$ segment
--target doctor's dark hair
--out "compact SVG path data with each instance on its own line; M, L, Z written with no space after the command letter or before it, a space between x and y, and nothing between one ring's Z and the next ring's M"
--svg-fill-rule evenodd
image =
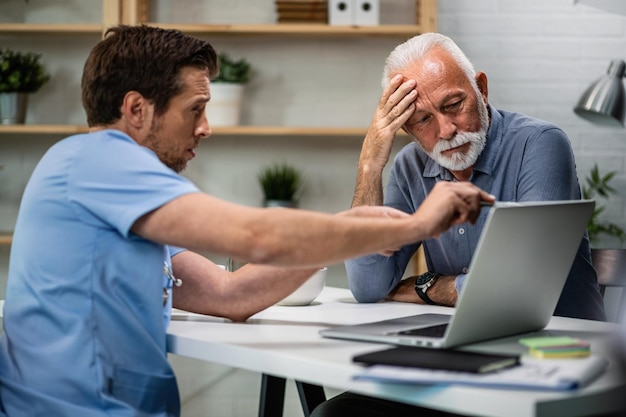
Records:
M167 109L171 99L182 91L183 86L180 76L182 68L192 67L207 71L207 75L211 80L219 71L219 62L215 50L208 42L184 34L177 30L169 30L143 25L134 26L120 25L107 29L104 38L91 51L85 63L81 82L82 96L82 103L87 115L87 122L90 127L115 123L121 116L120 109L125 95L130 91L137 91L145 98L154 102L156 115L162 115Z

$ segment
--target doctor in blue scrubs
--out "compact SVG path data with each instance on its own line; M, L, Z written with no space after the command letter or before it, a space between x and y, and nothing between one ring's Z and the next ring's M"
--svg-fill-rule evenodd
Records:
M210 80L219 71L216 53L209 43L175 31L143 26L120 26L109 29L104 39L93 48L85 64L82 81L82 97L90 132L71 136L50 147L37 166L24 192L14 233L4 314L4 332L0 339L0 416L179 416L180 406L176 380L166 356L166 331L171 307L242 321L291 293L321 266L368 253L389 253L400 246L439 234L452 225L477 219L480 201L494 199L469 183L438 186L414 216L381 207L359 208L335 215L301 210L270 210L234 205L201 192L180 173L194 156L200 140L212 134L204 110L210 98ZM192 250L201 250L235 257L252 263L230 274Z

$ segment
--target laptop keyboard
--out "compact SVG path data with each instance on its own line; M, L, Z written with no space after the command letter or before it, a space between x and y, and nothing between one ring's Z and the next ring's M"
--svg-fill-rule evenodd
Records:
M405 330L397 333L400 335L410 335L414 336L437 337L443 337L445 333L448 323L444 323L444 324L414 329Z

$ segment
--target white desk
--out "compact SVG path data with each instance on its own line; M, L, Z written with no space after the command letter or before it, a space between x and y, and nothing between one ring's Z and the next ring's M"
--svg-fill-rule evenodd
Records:
M320 329L334 325L361 323L428 312L452 313L454 309L449 308L390 302L371 304L357 304L346 289L326 288L314 305L303 307L273 307L254 316L245 323L235 323L211 317L195 315L175 317L168 330L168 351L171 353L313 384L375 396L463 414L499 417L564 416L570 417L599 414L617 410L625 392L619 370L615 365L611 365L606 373L588 387L574 392L556 392L524 391L455 386L423 386L352 381L352 376L361 368L351 362L352 355L382 349L386 345L325 339L317 334ZM547 328L551 330L566 330L568 335L577 335L591 342L594 354L609 354L608 336L614 329L614 324L554 317ZM517 343L519 336L471 346L489 351L523 352L524 348Z

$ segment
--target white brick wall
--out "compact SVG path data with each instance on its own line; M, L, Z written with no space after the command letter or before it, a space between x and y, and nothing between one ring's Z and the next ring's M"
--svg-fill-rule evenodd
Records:
M529 1L479 0L470 2L459 0L438 0L438 30L452 37L465 50L477 69L485 72L489 80L490 102L504 109L523 112L554 122L564 129L572 141L581 180L596 162L602 172L619 171L612 184L620 195L606 203L605 219L626 227L626 130L597 127L577 117L571 110L587 85L605 73L611 59L626 59L626 17L583 5L574 4L574 0L539 0ZM602 239L605 245L620 245L612 239Z

